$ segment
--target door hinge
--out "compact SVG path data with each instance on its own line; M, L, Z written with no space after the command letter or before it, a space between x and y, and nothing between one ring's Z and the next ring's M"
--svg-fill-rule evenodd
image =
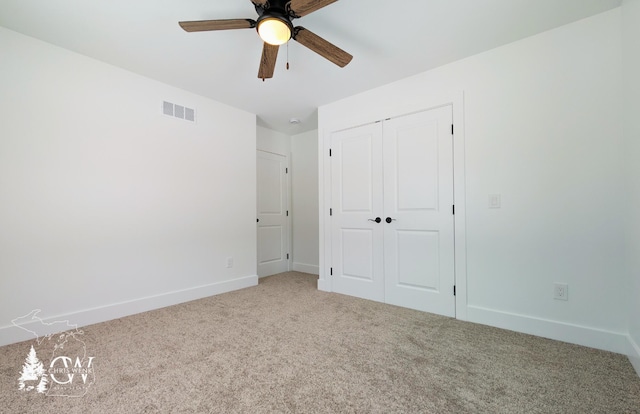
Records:
M454 285L453 288L453 295L456 296L456 285Z
M331 266L330 271L330 275L333 275L333 270Z
M329 154L330 158L332 155L332 151L333 150L329 149Z
M330 208L330 216L332 216L332 208Z
M452 205L452 214L455 215L455 205Z
M289 260L289 253L286 254L286 259Z
M451 133L453 136L454 132L454 126L452 123L451 128Z
M288 174L288 168L285 168L285 173Z
M289 214L288 209L286 212L286 215L288 218Z

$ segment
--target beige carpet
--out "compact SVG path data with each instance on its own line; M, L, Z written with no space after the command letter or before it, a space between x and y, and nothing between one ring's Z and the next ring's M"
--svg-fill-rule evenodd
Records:
M340 295L316 291L316 276L291 272L262 279L259 286L83 328L87 354L94 356L95 382L83 397L54 397L34 392L17 391L20 371L33 340L0 348L0 413L323 413L640 413L640 379L624 356Z

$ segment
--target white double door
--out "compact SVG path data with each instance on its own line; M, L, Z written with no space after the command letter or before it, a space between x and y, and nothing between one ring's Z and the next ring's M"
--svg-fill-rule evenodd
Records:
M336 292L448 316L455 316L454 274L453 165L452 107L448 106L333 133L331 137L332 209L332 287Z

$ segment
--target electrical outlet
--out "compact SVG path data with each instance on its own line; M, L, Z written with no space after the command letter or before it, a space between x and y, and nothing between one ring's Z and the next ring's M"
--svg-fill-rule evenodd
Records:
M226 267L228 268L232 268L234 263L233 257L228 257L226 263Z
M553 294L554 299L567 301L568 299L568 285L563 283L554 283L554 296Z

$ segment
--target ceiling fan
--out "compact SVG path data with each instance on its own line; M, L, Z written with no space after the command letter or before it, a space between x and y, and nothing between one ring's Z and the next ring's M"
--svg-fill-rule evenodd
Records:
M293 27L292 19L300 18L337 1L338 0L250 0L254 5L259 16L257 20L247 19L225 19L194 21L182 21L178 24L187 32L256 28L261 38L264 42L258 77L264 80L273 76L279 45L286 43L292 39L322 56L340 67L346 66L352 59L353 56L305 28L301 26Z

